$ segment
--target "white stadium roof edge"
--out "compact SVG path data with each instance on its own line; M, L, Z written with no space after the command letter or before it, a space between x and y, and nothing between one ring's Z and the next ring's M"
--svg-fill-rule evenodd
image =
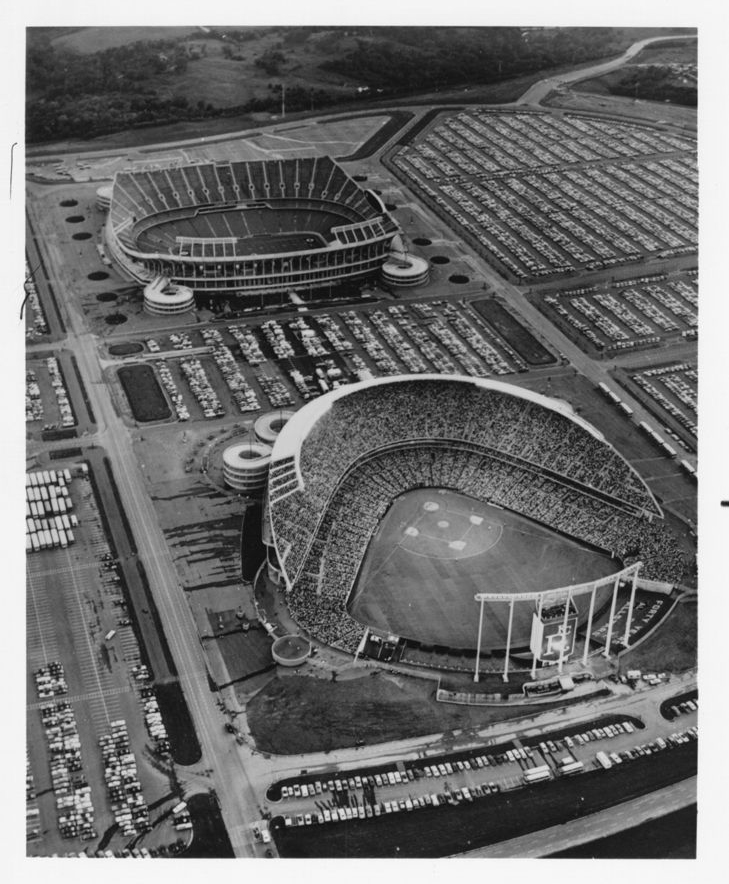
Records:
M329 392L306 404L289 419L274 442L271 460L271 467L283 460L292 458L299 489L304 489L305 485L299 462L301 446L318 420L328 413L336 401L368 388L406 382L453 382L472 385L482 389L493 390L536 404L560 414L582 428L625 460L600 431L577 414L572 406L566 401L549 397L511 384L487 378L475 378L469 375L424 373L376 378L342 386ZM625 461L647 491L656 508L656 512L662 515L662 510L653 493L635 469Z
M607 442L602 433L576 413L571 405L563 400L547 397L511 384L485 378L475 378L467 375L451 374L421 373L423 374L409 374L371 379L343 386L329 392L306 404L291 417L281 431L275 443L271 463L290 457L295 457L298 472L298 453L301 445L315 423L329 411L336 400L367 388L397 383L419 381L457 382L494 390L541 405L561 414L582 427L601 442Z

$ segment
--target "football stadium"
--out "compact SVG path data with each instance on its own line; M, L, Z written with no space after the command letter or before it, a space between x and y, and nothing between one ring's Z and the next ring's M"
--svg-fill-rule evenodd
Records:
M211 162L134 171L118 171L114 179L106 230L108 249L126 275L140 283L183 287L197 294L254 295L324 288L350 280L360 280L378 273L387 259L398 227L375 192L362 190L330 157L314 157L282 160Z
M626 643L636 585L669 583L674 562L661 508L641 477L602 435L567 404L502 382L458 376L419 375L383 378L339 388L305 406L289 420L274 444L268 486L269 575L285 584L292 616L309 635L354 654L364 649L368 635L395 642L400 635L432 647L526 654L543 640L545 623L559 619L563 635L588 623L588 630L606 608L613 623L618 596L628 603Z

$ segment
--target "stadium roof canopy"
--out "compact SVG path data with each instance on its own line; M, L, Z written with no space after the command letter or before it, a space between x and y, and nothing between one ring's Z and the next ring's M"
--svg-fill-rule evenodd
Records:
M581 427L600 441L607 444L602 433L578 415L570 404L563 400L548 397L517 386L499 381L456 374L449 375L425 374L410 374L372 379L340 387L327 393L308 403L291 417L277 438L273 451L272 462L291 457L297 458L302 443L318 420L330 411L336 401L365 389L406 382L449 382L472 385L481 389L492 390L531 402L561 414Z

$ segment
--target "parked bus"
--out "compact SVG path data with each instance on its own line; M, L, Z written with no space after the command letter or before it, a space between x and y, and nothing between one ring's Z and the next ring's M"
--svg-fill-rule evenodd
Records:
M606 753L602 751L596 752L596 759L600 766L604 769L609 769L612 767L612 763Z
M573 775L584 771L584 762L574 759L561 765L559 769L560 774L566 776Z
M530 784L536 782L551 779L551 768L547 765L544 765L526 770L523 774L523 779L526 784Z

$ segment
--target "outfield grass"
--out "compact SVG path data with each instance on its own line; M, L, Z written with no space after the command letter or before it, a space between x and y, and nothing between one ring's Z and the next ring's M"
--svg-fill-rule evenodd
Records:
M162 420L170 417L170 410L153 369L147 365L135 365L119 369L118 375L128 399L135 421L146 422Z
M369 626L429 644L472 650L477 644L478 608L473 596L479 592L509 593L541 590L582 583L614 573L620 566L608 556L595 552L521 516L450 491L423 489L404 494L392 504L369 546L349 604L351 616ZM491 650L505 648L508 628L508 605L487 605L481 647ZM513 648L529 646L534 602L524 601L515 603L512 637ZM575 599L581 614L586 618L589 597ZM598 593L598 606L607 600L609 590ZM450 541L465 544L461 550L450 548ZM417 536L407 535L407 529L420 531ZM431 513L423 507L437 505ZM471 519L482 520L480 524L471 523Z

